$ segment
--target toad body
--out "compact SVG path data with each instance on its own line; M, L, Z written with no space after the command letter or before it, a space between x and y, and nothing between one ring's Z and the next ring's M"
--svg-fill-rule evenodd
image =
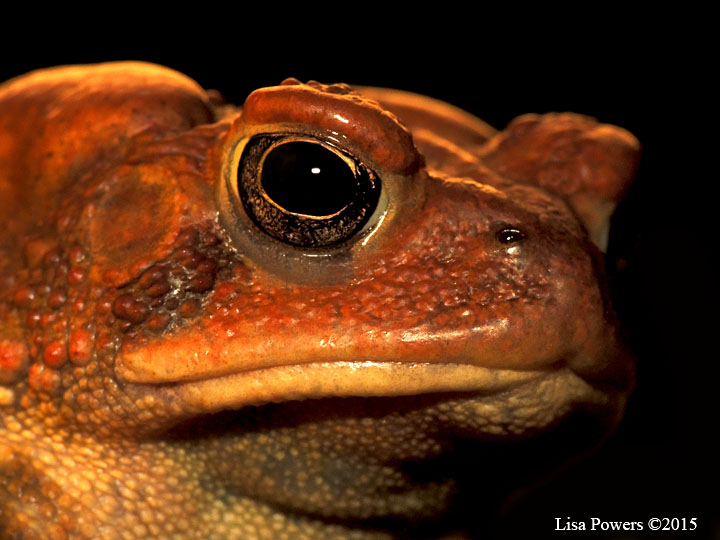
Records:
M639 144L627 131L575 114L525 115L498 132L480 120L445 103L402 91L291 80L253 92L240 109L175 71L141 62L42 69L0 85L0 537L15 539L177 539L430 538L467 529L501 492L596 442L616 426L633 383L633 371L603 285L602 262L609 217L634 174Z

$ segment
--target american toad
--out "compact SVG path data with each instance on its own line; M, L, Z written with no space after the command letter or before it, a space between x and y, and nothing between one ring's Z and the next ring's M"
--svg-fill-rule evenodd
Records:
M508 477L525 478L550 462L565 459L613 430L633 383L632 362L622 342L603 283L602 256L610 214L633 176L639 144L627 131L575 114L525 115L498 132L480 120L445 103L400 91L290 80L252 93L241 110L175 71L139 62L43 69L0 86L0 466L0 525L6 538L161 538L194 539L427 537L464 527L460 510L482 495L492 499ZM552 445L562 431L583 444ZM537 440L553 451L531 453Z

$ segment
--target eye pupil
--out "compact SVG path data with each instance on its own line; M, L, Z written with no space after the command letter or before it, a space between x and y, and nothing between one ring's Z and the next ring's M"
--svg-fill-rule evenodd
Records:
M505 227L499 231L496 235L498 241L503 244L507 244L519 242L525 239L525 234L517 228L509 227Z
M334 214L341 210L351 202L356 190L357 182L353 173L349 166L340 156L318 144L300 141L281 144L270 149L264 158L260 181L265 194L277 205L290 212L313 216L324 216Z
M244 147L238 165L236 179L239 199L247 215L262 232L287 244L307 248L334 246L351 239L365 226L378 205L381 191L381 181L376 174L355 156L327 141L306 136L260 134L251 138Z

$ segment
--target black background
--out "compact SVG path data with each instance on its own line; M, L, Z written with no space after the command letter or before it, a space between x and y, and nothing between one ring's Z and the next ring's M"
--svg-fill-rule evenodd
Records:
M720 517L714 437L717 396L711 370L719 354L707 345L715 335L713 307L717 273L710 260L716 239L710 202L715 178L700 164L715 142L701 129L711 111L702 99L701 74L713 64L695 63L703 49L680 20L645 21L589 27L586 20L556 27L538 23L519 28L509 19L460 21L467 16L395 22L376 14L351 26L345 14L330 22L312 18L278 24L278 14L261 19L217 13L198 21L189 13L183 21L148 22L139 16L124 29L111 31L102 24L87 25L84 29L21 27L16 33L3 35L0 80L51 65L131 59L154 61L182 71L207 88L218 88L230 102L241 103L252 89L279 83L285 77L402 88L446 100L501 128L515 116L528 112L571 111L588 114L631 130L643 144L643 155L637 180L614 216L608 263L617 310L638 359L638 384L620 428L598 452L519 499L502 522L506 537L720 538ZM556 518L589 521L591 517L645 522L652 517L698 517L699 531L664 534L552 533Z

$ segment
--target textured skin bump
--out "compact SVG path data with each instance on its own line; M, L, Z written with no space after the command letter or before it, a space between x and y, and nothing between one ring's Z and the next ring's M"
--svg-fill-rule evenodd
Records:
M38 71L0 85L0 210L5 226L0 233L0 537L15 539L307 539L432 538L459 530L478 531L478 510L491 511L501 494L589 447L615 428L633 383L633 370L603 285L602 255L593 242L635 168L637 142L627 132L575 114L523 117L501 132L446 104L405 92L293 81L252 93L243 109L220 103L183 75L148 63L119 63ZM236 144L258 134L328 137L357 159L367 159L383 183L384 205L358 239L322 252L307 252L267 238L221 195ZM499 241L506 228L522 231L512 242Z
M637 139L629 133L614 126L598 124L594 119L573 114L558 114L540 115L528 114L515 119L501 136L497 137L481 151L484 162L504 176L517 182L537 185L566 198L581 217L595 242L605 248L607 241L607 224L617 201L623 196L635 174L638 162L639 146Z

